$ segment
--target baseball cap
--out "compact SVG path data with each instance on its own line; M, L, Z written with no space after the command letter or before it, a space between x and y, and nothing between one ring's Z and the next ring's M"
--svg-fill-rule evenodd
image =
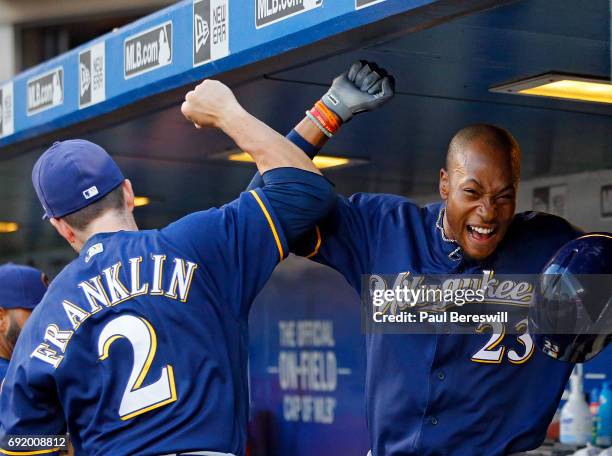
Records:
M32 267L8 263L0 266L0 307L7 309L16 308L33 309L42 299L47 289L47 285L48 281L44 273L37 269Z
M103 148L89 141L78 139L74 139L54 143L37 160L32 172L32 181L38 197L45 211L43 218L59 218L79 210L99 200L122 183L125 179L118 166Z

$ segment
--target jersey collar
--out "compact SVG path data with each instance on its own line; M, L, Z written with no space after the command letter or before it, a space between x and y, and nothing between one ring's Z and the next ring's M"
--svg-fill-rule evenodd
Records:
M489 268L495 257L495 253L491 257L483 261L479 261L464 257L462 250L456 241L448 237L444 231L443 226L443 222L445 207L443 202L429 204L427 207L429 213L428 222L430 226L430 232L436 254L449 268L449 271L458 272L474 271Z
M448 237L447 236L444 230L444 226L443 222L446 208L444 204L440 204L440 206L438 210L438 214L436 218L435 226L438 235L441 239L444 244L442 245L447 248L443 248L444 252L446 253L449 260L456 262L460 262L463 258L463 254L461 248L455 240Z

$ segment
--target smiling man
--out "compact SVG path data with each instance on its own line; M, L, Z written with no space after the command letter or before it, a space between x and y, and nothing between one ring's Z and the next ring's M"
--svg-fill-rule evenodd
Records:
M481 124L466 127L458 132L450 142L446 160L446 168L440 171L440 195L446 203L443 220L445 234L459 245L464 255L479 260L485 259L493 254L498 244L504 237L512 221L516 206L516 196L520 175L520 147L514 138L505 130L495 126Z
M362 280L373 274L472 274L476 275L539 274L548 260L565 243L579 235L579 231L560 217L535 212L515 213L520 171L520 146L508 131L493 125L479 124L463 128L450 140L444 169L440 170L439 190L441 201L421 207L403 196L360 193L348 197L338 196L336 208L310 235L293 245L293 251L338 270L358 292L362 293ZM510 322L473 326L470 333L450 334L439 330L426 334L404 334L372 331L366 334L367 371L366 376L366 408L371 454L375 456L497 456L521 452L540 446L574 365L556 362L537 350L526 329L526 318L521 317ZM361 62L353 65L347 73L335 79L330 90L300 124L287 136L312 157L338 128L355 114L378 107L380 97L368 101L368 94L385 80L384 73L371 64ZM497 303L496 311L516 308L516 302ZM260 186L261 180L256 176L250 186Z

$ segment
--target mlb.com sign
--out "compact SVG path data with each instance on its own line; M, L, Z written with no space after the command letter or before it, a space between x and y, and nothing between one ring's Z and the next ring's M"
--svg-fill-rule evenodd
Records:
M124 42L124 78L127 79L161 67L172 63L172 21L169 21L129 37Z
M197 66L213 60L227 56L229 53L229 0L198 0L193 2L193 65Z
M63 104L64 96L64 72L63 67L58 67L41 75L37 75L27 81L26 108L26 114L30 116Z
M290 17L319 7L323 4L323 0L255 0L256 18L256 28L263 27L286 19Z

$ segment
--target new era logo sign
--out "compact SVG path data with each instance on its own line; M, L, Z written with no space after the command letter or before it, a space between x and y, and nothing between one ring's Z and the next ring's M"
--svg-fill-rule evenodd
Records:
M194 17L195 37L195 44L196 48L195 50L196 54L201 50L203 46L207 44L210 33L208 22L201 16L196 14Z
M161 67L172 63L173 48L172 21L169 21L152 28L131 36L124 41L124 77L127 79Z
M79 54L79 107L82 108L99 102L105 100L105 43L101 42L84 51Z
M86 199L90 199L95 196L99 194L99 192L96 186L93 186L83 191L83 195L85 198Z
M193 65L197 66L213 60L227 56L229 52L229 0L198 0L193 2Z
M79 67L80 75L79 73L80 81L80 96L82 100L85 94L89 96L85 97L90 101L91 95L90 91L91 81L91 73L89 68L89 64L85 65L81 60ZM87 59L83 58L82 60L89 60L90 54L86 53Z

